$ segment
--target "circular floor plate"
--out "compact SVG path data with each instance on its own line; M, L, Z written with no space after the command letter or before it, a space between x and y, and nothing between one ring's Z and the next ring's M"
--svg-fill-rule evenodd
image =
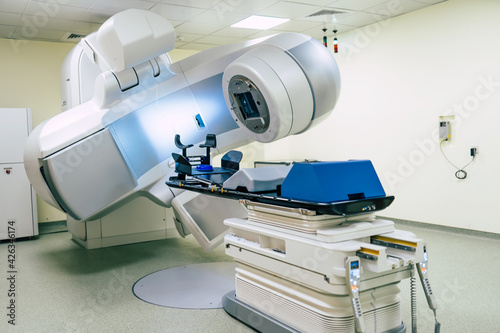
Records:
M168 307L192 309L222 308L222 299L229 291L234 290L235 286L234 279L236 266L234 262L217 262L215 263L206 263L187 265L165 269L148 275L140 279L134 284L133 289L134 294L139 298L149 303Z

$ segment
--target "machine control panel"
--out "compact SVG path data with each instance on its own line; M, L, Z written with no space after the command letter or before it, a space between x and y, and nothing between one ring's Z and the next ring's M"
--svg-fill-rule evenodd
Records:
M364 323L363 314L360 301L359 294L359 288L361 275L360 258L358 257L348 257L345 264L346 270L346 280L349 293L353 309L356 329L356 333L363 333L366 331Z
M359 291L360 273L359 261L357 260L351 260L349 266L350 266L349 277L350 286L351 291L355 294Z
M437 304L433 293L430 284L428 277L428 255L425 246L424 247L423 261L417 264L417 271L421 281L428 304L430 309L434 311L437 309Z

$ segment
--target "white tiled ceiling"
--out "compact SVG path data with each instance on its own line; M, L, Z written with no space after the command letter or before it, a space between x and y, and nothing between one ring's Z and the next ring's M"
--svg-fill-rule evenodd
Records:
M0 38L7 38L63 42L69 42L64 39L69 33L85 35L97 30L102 23L112 15L129 8L149 10L165 17L174 25L177 35L176 48L203 50L216 46L265 36L286 31L306 33L320 40L323 35L322 28L327 28L329 37L335 28L340 33L382 20L433 5L445 0L290 0L286 1L270 0L0 0ZM290 18L288 22L266 31L251 29L233 28L229 26L251 15L264 15ZM335 10L343 13L331 15L309 16L322 10Z

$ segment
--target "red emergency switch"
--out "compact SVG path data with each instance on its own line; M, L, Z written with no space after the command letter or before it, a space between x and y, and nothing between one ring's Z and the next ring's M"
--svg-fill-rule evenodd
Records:
M11 169L6 169L6 173L9 174L11 173Z

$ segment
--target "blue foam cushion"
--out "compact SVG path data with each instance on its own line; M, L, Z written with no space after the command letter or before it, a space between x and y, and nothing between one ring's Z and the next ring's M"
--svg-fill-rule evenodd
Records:
M196 168L199 171L212 171L213 169L212 165L204 164L199 164L201 165L197 165Z
M385 192L372 164L370 160L357 160L353 161L331 162L303 163L294 164L291 170L281 186L281 196L287 198L298 200L313 202L334 202L385 196Z

